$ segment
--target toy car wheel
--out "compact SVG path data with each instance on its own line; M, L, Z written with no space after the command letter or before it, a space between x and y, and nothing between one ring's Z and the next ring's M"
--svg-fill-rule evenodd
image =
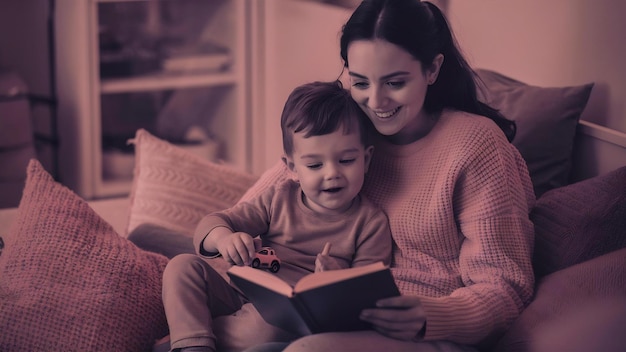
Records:
M252 267L255 268L259 268L260 264L260 260L257 258L255 258L252 263Z
M275 273L279 271L280 267L280 263L276 261L275 261L273 262L272 263L270 269L271 272Z

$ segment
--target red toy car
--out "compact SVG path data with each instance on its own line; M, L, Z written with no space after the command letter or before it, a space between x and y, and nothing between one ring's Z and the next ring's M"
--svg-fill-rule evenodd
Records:
M279 271L281 262L279 258L276 255L274 250L270 247L263 247L257 251L256 255L251 264L252 268L268 268L271 272L275 273Z

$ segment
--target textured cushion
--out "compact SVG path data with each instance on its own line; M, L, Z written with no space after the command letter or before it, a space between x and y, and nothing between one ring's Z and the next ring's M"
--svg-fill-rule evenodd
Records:
M513 120L517 123L517 133L513 143L517 147L527 163L537 198L550 189L568 184L571 166L574 138L577 124L589 98L593 84L567 87L540 87L528 85L493 71L482 69L476 71L487 89L480 89L484 101L501 112L506 117Z
M128 227L128 234L141 224L147 223L160 226L176 232L192 236L197 224L203 216L210 212L224 209L233 205L255 181L257 177L237 170L227 165L214 163L188 152L154 136L141 128L134 139L136 160L133 183L130 198L130 215Z
M535 272L539 277L626 246L626 165L609 173L550 191L538 200L531 214L531 219L535 225L536 237L534 260Z
M578 325L585 321L594 324L600 323L596 316L576 316L576 320L565 320L574 314L599 302L626 302L626 252L625 248L564 269L549 275L539 280L534 300L524 311L498 343L495 352L557 351L572 351L572 348L539 350L531 347L538 345L536 339L541 334L556 334L560 329L565 331L565 336L552 336L556 338L574 338L573 334L580 330ZM581 337L591 339L595 336L590 336L591 328L599 329L597 325L588 327L586 336ZM599 343L595 348L581 349L585 351L608 351L599 347Z
M80 198L67 188L55 182L37 161L31 160L28 166L26 184L16 217L0 257L0 351L149 351L155 340L167 334L167 326L161 299L162 272L167 262L167 257L141 250L127 240L121 237Z

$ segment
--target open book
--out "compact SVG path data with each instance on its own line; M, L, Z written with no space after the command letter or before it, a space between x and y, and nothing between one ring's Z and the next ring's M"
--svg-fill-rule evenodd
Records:
M380 262L364 266L309 274L303 277L292 287L281 279L269 272L245 266L233 266L227 272L233 283L248 297L264 319L271 324L300 335L306 335L320 332L365 330L370 328L369 324L359 319L360 312L365 308L375 307L375 302L380 299L400 295L389 268Z

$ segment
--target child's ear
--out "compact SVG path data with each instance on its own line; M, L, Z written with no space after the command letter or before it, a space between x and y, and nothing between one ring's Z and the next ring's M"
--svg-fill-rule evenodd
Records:
M297 173L295 169L295 165L291 157L287 156L288 155L283 155L281 159L292 173L293 178L297 180Z
M374 149L374 146L370 145L371 146L366 147L364 151L364 170L367 174L369 167L372 157Z

